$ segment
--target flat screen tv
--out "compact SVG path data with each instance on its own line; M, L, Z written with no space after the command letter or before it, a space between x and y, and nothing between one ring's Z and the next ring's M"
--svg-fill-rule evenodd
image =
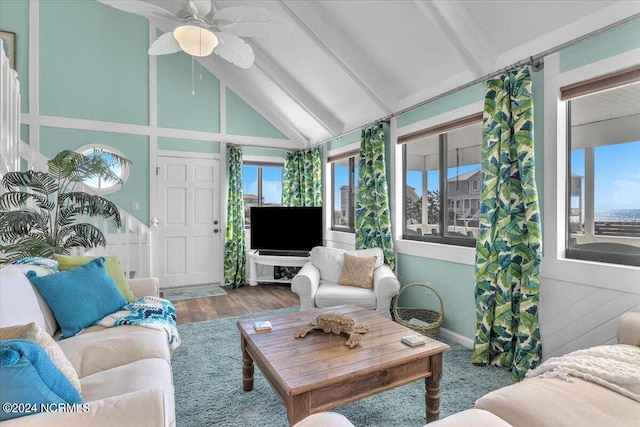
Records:
M251 249L258 250L261 255L301 255L306 256L313 247L323 245L322 207L250 207L250 228L251 232L250 243Z

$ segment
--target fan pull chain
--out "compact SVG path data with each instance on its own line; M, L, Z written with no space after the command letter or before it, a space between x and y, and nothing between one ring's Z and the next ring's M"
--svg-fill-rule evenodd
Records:
M192 62L191 66L192 70L192 90L192 96L196 95L195 94L194 85L194 61L195 61L193 56L191 57L192 61L190 62Z

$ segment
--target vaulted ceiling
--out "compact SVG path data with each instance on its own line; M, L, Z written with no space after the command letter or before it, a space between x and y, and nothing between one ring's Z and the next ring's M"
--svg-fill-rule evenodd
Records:
M306 146L326 140L461 86L514 63L536 55L640 13L640 1L513 0L299 0L257 1L216 0L212 3L219 9L242 4L265 7L288 19L295 27L291 34L245 39L253 48L256 60L251 69L240 69L214 55L201 59L202 63L298 146ZM172 0L147 0L173 12L176 3ZM169 31L159 22L155 22L161 30Z

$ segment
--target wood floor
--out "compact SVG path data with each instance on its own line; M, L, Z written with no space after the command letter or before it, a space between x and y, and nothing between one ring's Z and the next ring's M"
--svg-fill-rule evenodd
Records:
M291 291L289 284L261 284L255 287L247 286L230 290L225 288L226 295L179 301L173 302L177 313L177 323L182 324L260 312L296 306L300 305L298 296Z

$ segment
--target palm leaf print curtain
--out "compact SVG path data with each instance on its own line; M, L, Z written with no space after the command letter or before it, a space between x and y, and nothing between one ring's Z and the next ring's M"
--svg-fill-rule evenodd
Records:
M320 147L315 147L311 149L285 153L284 168L283 189L282 193L283 201L283 206L300 207L307 207L322 206L322 183L321 154Z
M369 128L362 130L359 163L355 226L356 249L379 247L383 250L385 261L391 268L395 268L394 250L391 229L388 186L386 175L384 134L383 124L377 124Z
M246 276L245 269L246 259L245 226L244 207L242 183L242 151L241 147L231 146L228 150L228 161L229 165L228 180L227 223L225 239L224 278L226 287L230 289L239 287L244 285Z
M541 358L541 348L538 315L541 251L541 228L537 189L535 184L532 85L529 69L525 67L505 74L488 81L485 98L483 124L481 209L479 234L476 247L476 281L475 296L477 315L477 326L472 363L482 365L491 364L511 369L515 380L523 379L526 371L537 366Z

